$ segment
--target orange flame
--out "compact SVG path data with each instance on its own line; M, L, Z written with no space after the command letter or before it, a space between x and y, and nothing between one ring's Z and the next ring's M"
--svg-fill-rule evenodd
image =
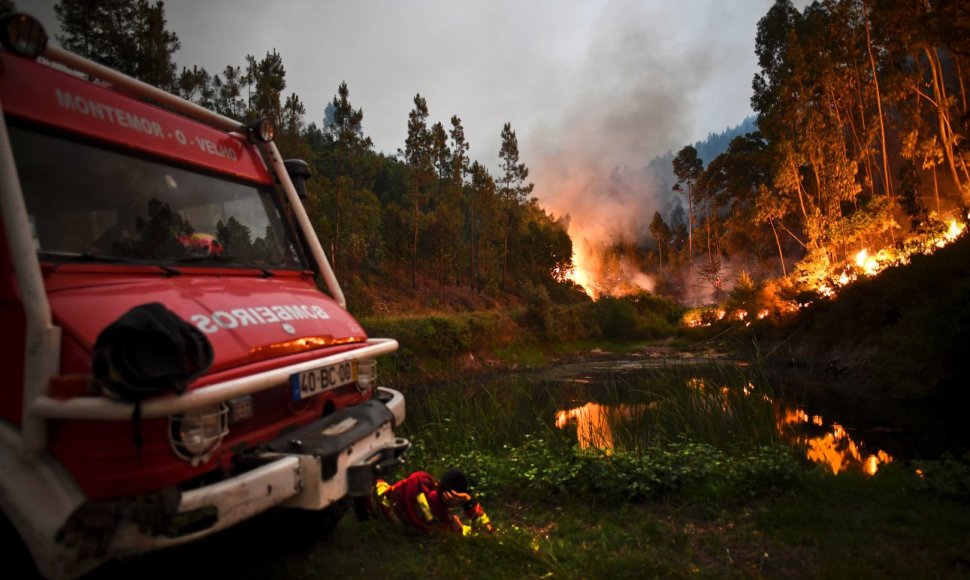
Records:
M586 254L578 254L574 251L572 256L572 260L574 267L572 271L568 274L567 279L577 284L583 288L587 295L594 299L598 298L598 294L594 280L594 276L591 270L588 268L589 258Z

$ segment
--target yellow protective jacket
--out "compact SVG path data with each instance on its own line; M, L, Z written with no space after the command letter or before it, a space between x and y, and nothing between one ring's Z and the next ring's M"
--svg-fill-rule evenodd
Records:
M373 501L389 521L412 527L427 533L436 531L469 535L493 530L490 521L480 504L474 501L462 508L463 514L470 524L464 523L440 498L434 478L426 472L418 471L393 484L378 479L374 488Z

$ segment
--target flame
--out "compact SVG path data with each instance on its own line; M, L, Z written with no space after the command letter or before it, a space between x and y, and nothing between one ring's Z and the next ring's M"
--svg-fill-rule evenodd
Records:
M880 264L875 258L868 255L868 249L863 249L855 255L855 264L867 275L871 276L876 274L880 269ZM843 282L844 285L847 282Z
M574 250L572 256L573 268L571 272L567 275L567 279L581 286L588 295L595 300L599 294L597 291L592 271L588 267L590 256L585 253L579 254Z
M966 225L954 219L949 222L947 232L944 234L944 238L947 242L951 242L958 238L962 233Z

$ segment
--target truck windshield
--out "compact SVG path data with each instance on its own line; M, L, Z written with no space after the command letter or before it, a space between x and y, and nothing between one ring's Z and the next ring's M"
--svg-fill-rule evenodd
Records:
M38 250L44 259L58 259L178 264L188 262L233 267L302 269L306 267L273 197L272 188L210 175L15 126L9 128L18 171Z

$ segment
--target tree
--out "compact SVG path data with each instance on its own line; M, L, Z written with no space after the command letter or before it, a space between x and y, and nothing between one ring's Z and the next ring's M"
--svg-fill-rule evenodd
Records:
M163 2L159 1L152 4L145 0L62 0L53 6L63 33L57 37L61 44L67 49L145 82L169 91L177 91L176 66L172 59L173 55L181 46L176 34L167 30Z
M0 0L0 16L8 13L16 12L16 6L12 0Z
M503 128L501 136L502 142L499 153L501 174L499 196L503 203L506 214L506 227L503 245L502 289L507 289L507 278L509 266L510 239L516 226L516 214L519 206L527 201L535 185L527 182L529 171L525 164L519 162L519 150L516 134L511 128L511 123L506 123Z
M244 117L246 104L242 98L242 87L243 79L240 67L227 66L224 70L221 79L218 74L214 76L212 81L214 97L214 107L215 111L231 118L240 119Z
M466 252L471 254L473 246L470 241L470 222L468 215L471 211L471 205L467 198L465 190L466 177L469 173L469 164L468 151L470 146L466 139L464 130L461 120L457 115L453 115L450 120L452 128L449 132L451 157L450 156L447 178L448 199L452 199L461 204L463 209L462 216L465 226L465 230L469 234L456 241L455 248L455 269L456 285L460 284L463 258L462 254Z
M474 161L471 166L470 172L471 178L469 208L469 224L471 243L471 259L470 278L472 287L479 292L483 290L486 281L494 271L499 256L496 249L501 242L502 231L498 231L500 212L495 182L485 167Z
M325 127L325 134L332 146L332 156L335 173L333 185L334 200L333 207L333 237L331 247L335 269L341 258L343 202L349 191L357 189L361 185L356 181L360 173L355 170L362 155L372 147L372 139L364 136L362 125L364 115L362 109L355 109L350 102L348 85L344 80L338 87L338 92L328 107L332 117Z
M408 129L404 154L405 160L412 170L409 188L412 204L412 254L411 259L412 289L417 287L416 277L418 256L418 236L422 214L422 205L428 194L429 189L436 177L432 149L432 141L430 132L427 126L428 114L428 107L424 98L418 93L414 99L414 107L409 114Z
M204 68L193 66L191 69L183 67L182 71L177 80L178 92L182 98L189 100L207 109L213 109L215 106L215 95L214 80Z
M248 106L245 117L250 120L265 117L269 118L277 128L283 125L282 94L286 86L285 76L286 74L281 55L274 50L266 53L264 58L258 62L252 55L246 55L246 73L241 80L249 87Z
M703 161L698 158L696 149L690 144L679 151L673 161L673 170L678 180L673 187L674 191L685 193L688 202L687 221L688 243L688 263L692 265L693 251L693 228L694 221L693 190L703 170Z
M649 229L658 247L660 272L660 276L663 277L663 249L669 242L671 235L671 231L669 227L664 221L659 211L655 211L654 215L649 225Z

